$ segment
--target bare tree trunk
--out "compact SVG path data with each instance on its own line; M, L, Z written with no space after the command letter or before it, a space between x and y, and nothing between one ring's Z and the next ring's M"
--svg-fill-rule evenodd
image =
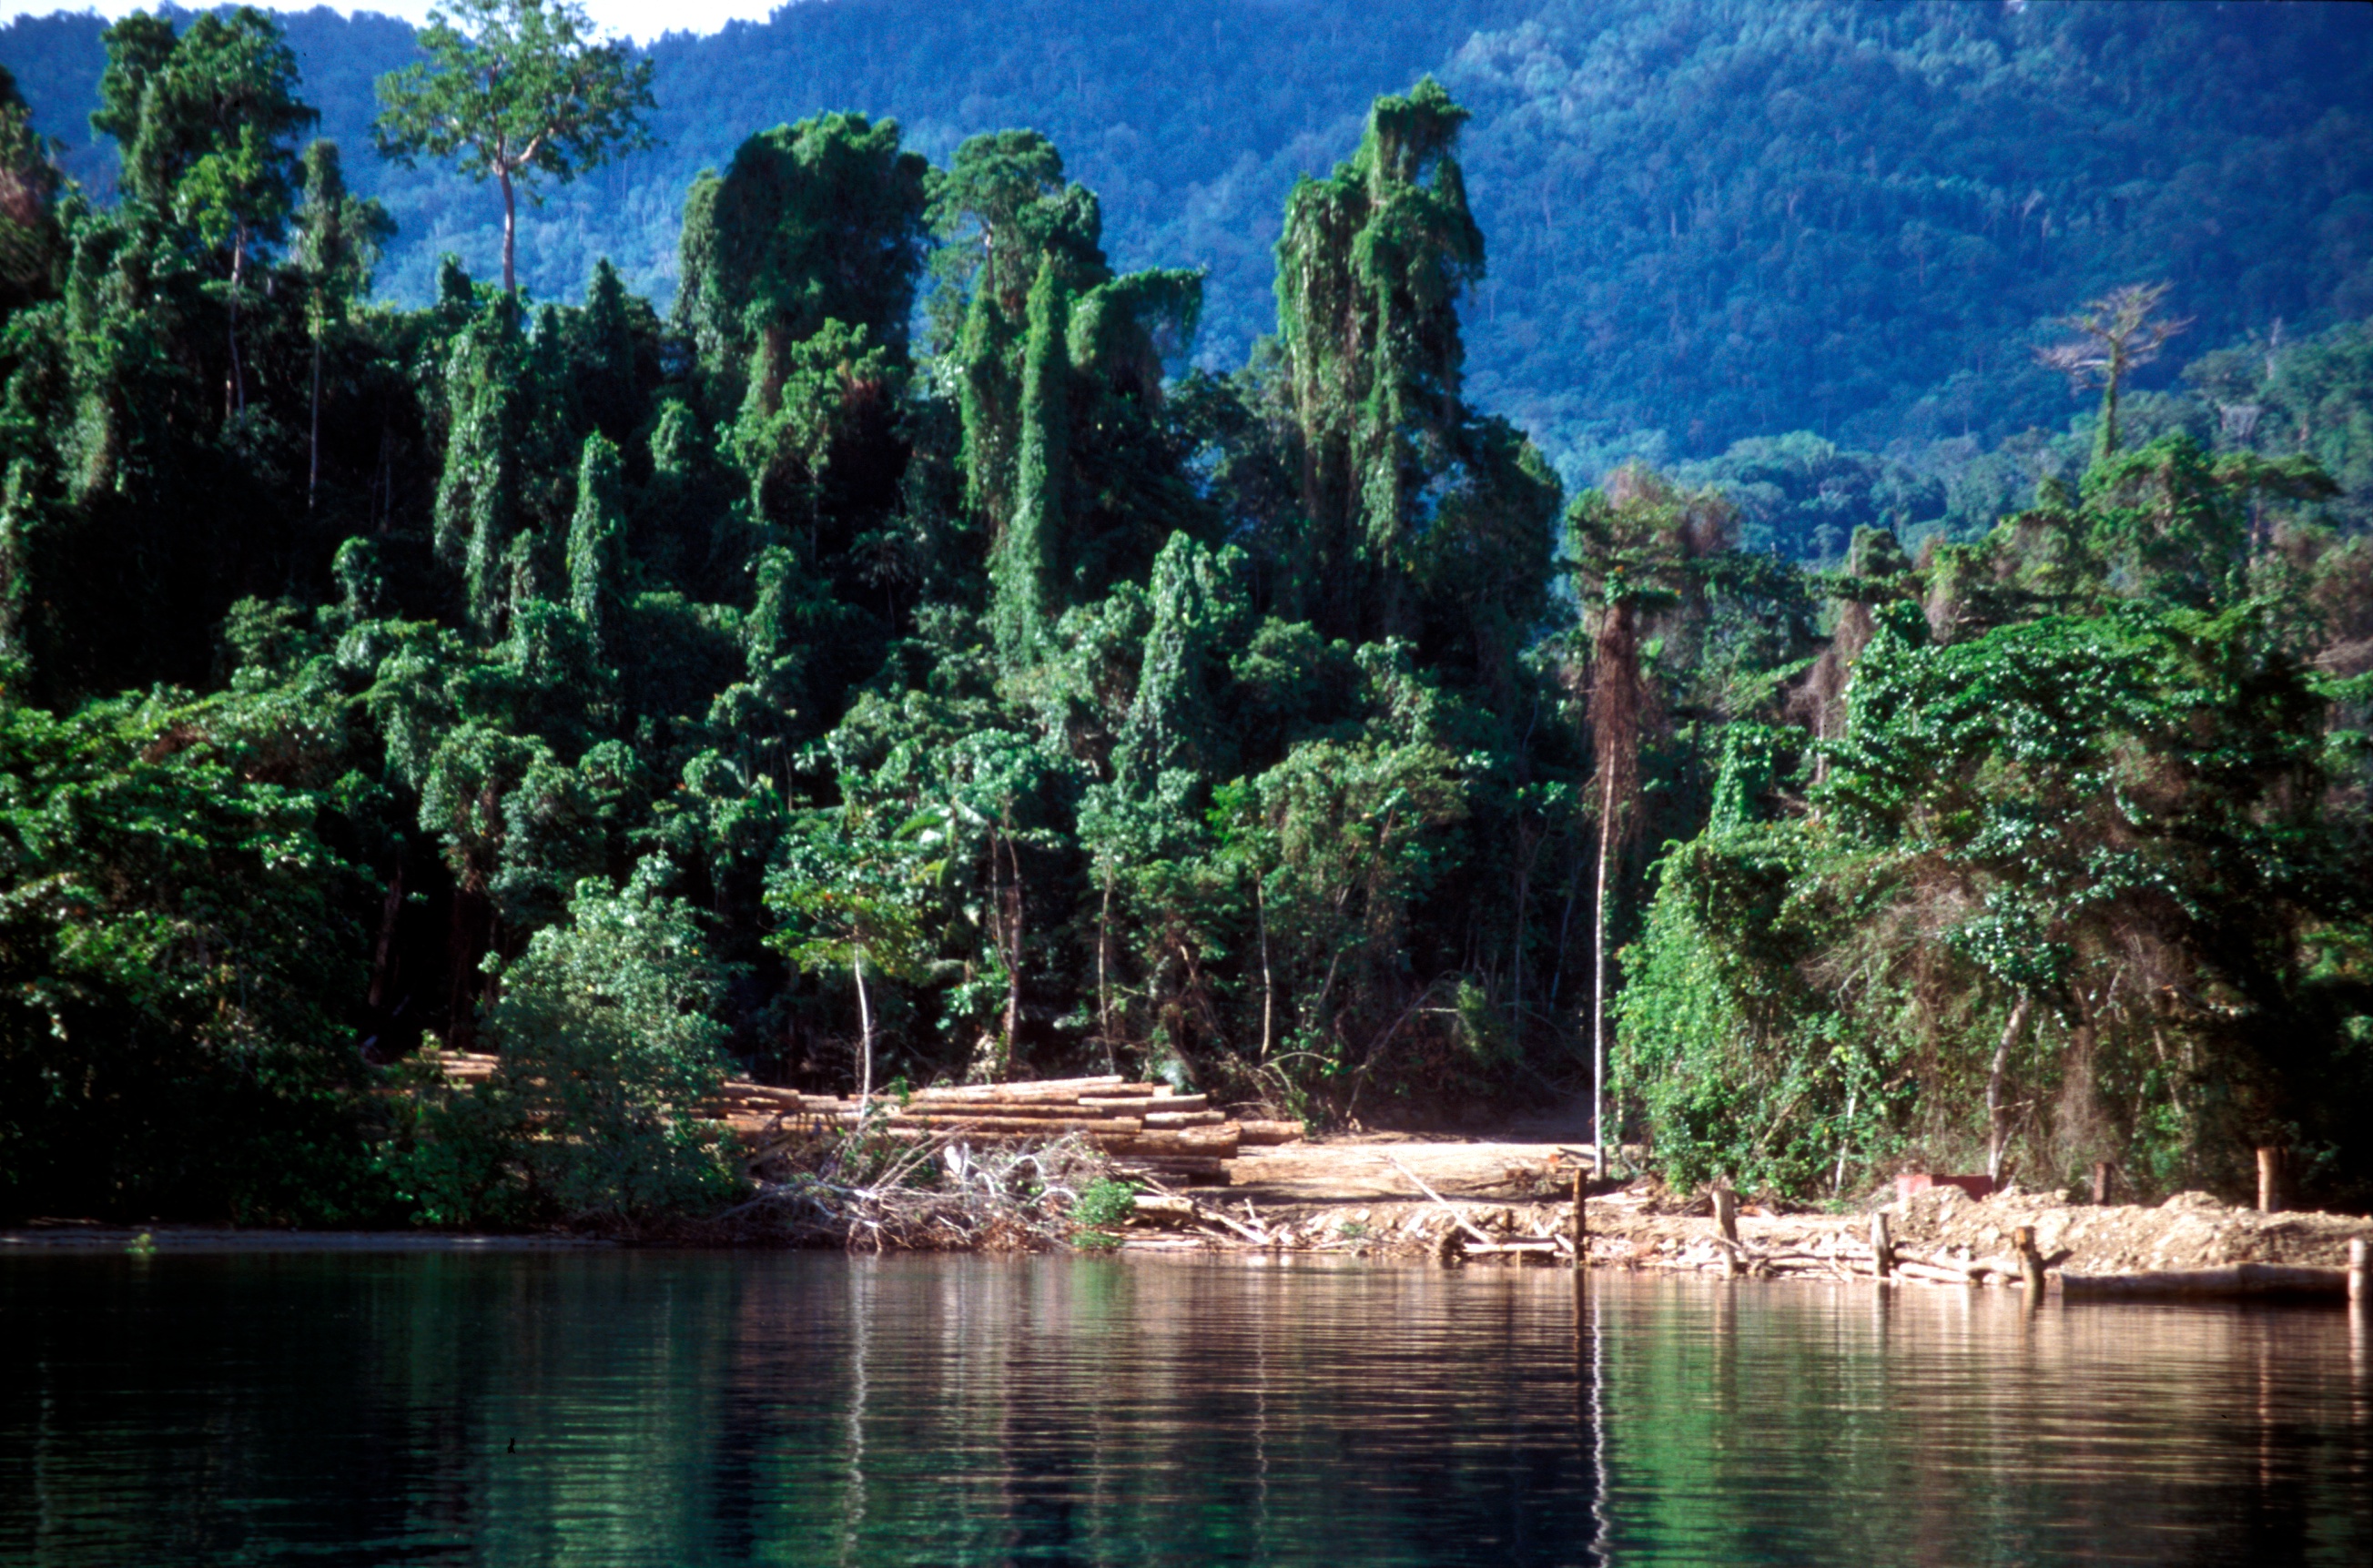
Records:
M870 1102L872 1084L873 1054L873 1025L863 970L863 949L860 944L852 950L852 966L859 1005L861 1028L859 1103L860 1110Z
M1990 1132L1988 1176L1990 1180L1999 1184L2007 1141L2006 1115L2002 1100L2010 1051L2024 1026L2030 1008L2030 999L2022 995L2016 1002L2003 1032L1992 1063L1986 1094Z
M1595 1175L1603 1179L1607 1169L1605 1130L1605 1051L1607 942L1609 863L1613 842L1615 809L1611 787L1602 801L1602 817L1596 876L1593 1006L1593 1137Z
M1018 1037L1023 931L1026 915L1025 895L1017 853L1011 833L1006 836L1007 859L1011 873L1008 888L1009 910L1005 923L1008 946L1008 993L1004 1021L1004 1051L1006 1067L1010 1071Z
M504 207L502 285L507 297L515 292L515 250L516 230L515 192L509 169L498 166L498 177Z
M1110 913L1113 885L1113 871L1108 863L1105 871L1097 939L1097 965L1099 1005L1099 1028L1105 1049L1108 1069L1115 1064L1112 1038L1110 985L1109 981Z
M2119 448L2121 435L2118 423L2120 397L2123 380L2129 370L2127 348L2124 341L2113 341L2110 345L2110 362L2105 390L2105 412L2101 457L2113 456Z
M1264 879L1257 872L1255 877L1257 917L1261 955L1263 991L1262 1040L1259 1062L1265 1064L1271 1053L1273 1043L1273 1009L1274 991L1269 944L1266 925Z
M243 369L239 343L239 303L240 288L243 281L244 235L243 230L234 239L230 284L228 302L228 344L233 384L235 413L244 414L246 399Z
M1613 859L1628 838L1622 814L1637 795L1641 717L1643 703L1635 602L1625 598L1606 605L1593 640L1588 712L1595 766L1600 787L1600 827L1596 870L1593 999L1593 1132L1596 1172L1603 1178L1607 1168L1606 1113L1606 1030L1608 922Z
M318 488L322 360L321 332L318 320L314 327L312 347L308 511L313 510Z

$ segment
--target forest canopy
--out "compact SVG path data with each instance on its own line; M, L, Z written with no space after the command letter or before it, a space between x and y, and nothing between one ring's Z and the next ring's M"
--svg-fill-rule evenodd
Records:
M1258 341L1226 267L1152 254L1062 136L1009 124L928 136L864 103L748 126L667 195L671 291L523 222L515 289L484 250L398 287L421 194L347 144L293 41L347 25L240 10L117 22L93 70L107 182L46 144L15 87L0 83L0 1210L446 1224L626 1221L725 1202L735 1181L718 1128L676 1113L732 1070L822 1090L1118 1070L1324 1123L1432 1123L1608 1090L1606 1127L1669 1170L1829 1196L1920 1156L2054 1183L2105 1159L2144 1191L2233 1184L2253 1143L2292 1147L2303 1192L2373 1191L2373 848L2366 724L2373 699L2373 369L2337 223L2261 297L2053 210L2028 304L1906 305L1869 407L1904 410L1921 354L1990 331L2003 440L1958 452L1844 447L1788 418L1849 429L1775 367L1769 424L1660 371L1655 323L1596 319L1563 386L1618 424L1709 410L1702 457L1572 482L1526 424L1494 332L1514 328L1500 117L1453 69L1385 84L1276 198ZM1972 94L2024 92L2049 43L2073 104L2144 23L1908 6L1860 35L1818 6L1730 19L1733 63L1785 44L1887 92L1921 59ZM2133 307L2132 342L2196 344L2169 390L2130 354L2070 395L2037 354ZM1598 36L1688 63L1716 23L1635 6ZM1795 206L1792 243L1886 209L1881 180ZM455 1047L500 1055L481 1093L454 1095L427 1063ZM2307 64L2305 38L2181 11L2175 17ZM2032 377L2077 417L2042 433L2017 412ZM770 23L851 29L898 8L848 4ZM2283 337L2244 335L2274 298L2303 300ZM654 124L668 131L671 57L654 51ZM637 192L630 161L575 188Z
M1598 482L1621 460L1713 460L1737 441L1803 432L1942 485L2029 427L2057 431L2078 408L2028 354L2070 306L2125 282L2168 280L2194 329L2145 389L2168 391L2192 357L2251 338L2296 341L2373 313L2373 18L2361 6L1722 0L1186 0L1152 8L1041 0L1021 9L930 0L812 0L707 38L673 34L650 45L654 145L521 210L526 280L540 299L573 299L602 257L664 309L681 283L676 231L684 190L703 168L723 168L751 131L837 110L900 120L906 146L944 166L967 136L1025 125L1046 134L1100 201L1108 249L1123 268L1201 267L1208 274L1198 355L1208 369L1233 367L1271 328L1271 251L1293 180L1324 172L1358 136L1369 100L1432 73L1471 113L1462 155L1493 265L1463 307L1474 396L1528 433L1570 486ZM366 160L378 77L417 58L404 23L317 10L286 17L287 36L359 194L380 200L401 226L380 279L385 298L425 304L448 250L481 277L499 272L500 238L485 191L454 174ZM96 17L51 16L0 27L0 54L86 189L108 189L115 159L85 124L103 62ZM2030 488L2038 461L2021 451L2006 465Z

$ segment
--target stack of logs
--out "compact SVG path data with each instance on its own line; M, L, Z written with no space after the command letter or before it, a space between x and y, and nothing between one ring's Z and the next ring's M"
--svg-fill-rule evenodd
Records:
M852 1098L825 1097L731 1078L699 1110L728 1124L754 1148L803 1132L855 1128L864 1120L877 1135L913 1140L954 1136L976 1144L1023 1143L1078 1133L1128 1171L1187 1181L1224 1179L1223 1161L1236 1157L1244 1147L1297 1143L1303 1134L1300 1122L1229 1119L1197 1094L1181 1094L1166 1084L1130 1083L1114 1074L1062 1080L931 1088L899 1097L877 1094L867 1108ZM494 1072L496 1057L445 1052L438 1059L449 1080L473 1085Z

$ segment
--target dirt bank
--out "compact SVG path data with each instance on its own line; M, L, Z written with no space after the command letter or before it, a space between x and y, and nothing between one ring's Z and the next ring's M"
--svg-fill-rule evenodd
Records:
M1123 1247L1146 1249L1271 1248L1406 1259L1442 1257L1446 1240L1473 1262L1570 1264L1574 1146L1549 1144L1362 1139L1314 1143L1251 1154L1227 1163L1228 1186L1151 1195ZM1946 1187L1886 1205L1892 1240L1915 1278L1986 1283L2016 1276L2012 1232L2028 1225L2052 1269L2070 1275L2128 1275L2259 1264L2341 1268L2352 1238L2373 1238L2373 1218L2307 1213L2263 1214L2227 1206L2206 1193L2182 1193L2158 1205L2069 1205L2061 1195L2009 1191L1978 1202ZM1710 1201L1646 1180L1595 1191L1588 1202L1589 1261L1594 1267L1721 1270L1726 1265ZM1870 1274L1870 1213L1780 1210L1748 1202L1736 1219L1743 1272Z

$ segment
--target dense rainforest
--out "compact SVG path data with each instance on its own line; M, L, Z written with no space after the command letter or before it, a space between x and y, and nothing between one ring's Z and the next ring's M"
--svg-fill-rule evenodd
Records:
M743 133L671 194L671 292L597 258L564 290L547 226L521 224L520 292L449 256L415 291L381 288L414 215L362 129L331 140L293 39L348 25L244 11L128 17L99 35L89 130L111 150L105 179L53 146L12 80L0 109L0 1211L495 1225L696 1210L732 1189L716 1129L673 1114L731 1067L821 1089L1120 1069L1325 1121L1438 1121L1610 1089L1609 1126L1673 1174L1836 1196L1915 1157L2055 1182L2106 1158L2140 1191L2234 1183L2253 1144L2284 1144L2305 1193L2373 1197L2373 853L2366 726L2373 698L2373 347L2351 287L2360 137L2320 142L2317 193L2266 199L2264 245L2314 225L2252 295L2215 267L2152 287L2163 253L2062 206L2020 296L1864 322L1900 370L1857 395L1906 422L1922 389L1982 361L2005 401L1953 479L1788 428L1796 327L1740 325L1756 353L1734 359L1585 312L1559 396L1669 432L1702 394L1708 455L1570 482L1523 423L1502 331L1524 330L1496 242L1508 112L1459 72L1563 34L1373 29L1360 48L1457 46L1441 79L1409 71L1276 192L1268 329L1210 325L1235 262L1126 254L1059 139L997 125L930 142L860 103ZM1866 37L1813 7L1762 22L1610 6L1634 58L1831 61L1895 84L1926 51L2023 82L2048 44L2061 110L2181 130L2274 114L2273 62L2340 82L2322 12L2281 29L2191 10L1902 7ZM2195 44L2231 29L2213 114L2142 88L2171 55L2140 14ZM629 211L633 157L553 190L546 214ZM456 1096L422 1062L430 1045L501 1051L494 1086ZM1766 416L1657 368L1666 353L1778 399ZM770 28L845 27L896 6L794 6ZM1246 115L1321 114L1291 75ZM1941 263L1906 250L1876 260L1900 295ZM2058 433L2018 423L2028 377L2047 382ZM651 52L656 125L669 110L678 39ZM1539 105L1611 88L1519 72ZM1876 172L1806 219L1874 210ZM2320 132L2253 121L2277 163ZM497 222L485 187L464 185L478 241ZM1663 296L1607 273L1623 311ZM2180 162L2124 200L2150 213Z
M539 298L574 300L602 257L664 309L678 285L681 194L702 168L722 168L752 129L838 110L899 119L904 144L943 166L968 135L1028 125L1046 134L1100 201L1115 265L1206 271L1198 364L1233 368L1272 328L1272 251L1289 189L1356 142L1370 99L1432 73L1471 112L1460 155L1493 261L1461 306L1472 395L1525 429L1570 488L1598 482L1620 460L1722 465L1703 477L1759 487L1750 522L1778 549L1835 560L1855 525L1981 528L2046 471L2073 482L2086 457L2082 439L2049 450L2024 433L2062 430L2078 406L2031 358L2052 318L2120 283L2167 279L2192 332L2144 385L2181 396L2181 363L2226 344L2301 341L2373 313L2373 15L2358 6L1690 0L1188 0L1152 7L1088 1L804 0L759 23L653 41L654 144L522 211L528 285ZM381 298L425 305L447 251L482 278L499 271L489 192L427 161L408 169L367 159L375 79L415 57L404 23L319 9L285 21L325 136L345 147L357 192L380 200L399 226L378 276ZM68 171L94 193L112 185L114 153L88 124L103 61L98 17L61 14L0 27L0 51ZM1751 444L1794 431L1838 451L1775 456Z

